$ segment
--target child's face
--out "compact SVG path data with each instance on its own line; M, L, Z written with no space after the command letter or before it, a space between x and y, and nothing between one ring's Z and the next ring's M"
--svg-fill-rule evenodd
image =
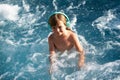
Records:
M59 21L57 25L52 27L52 29L55 34L60 35L64 34L65 30L66 32L66 27L64 23L61 21Z

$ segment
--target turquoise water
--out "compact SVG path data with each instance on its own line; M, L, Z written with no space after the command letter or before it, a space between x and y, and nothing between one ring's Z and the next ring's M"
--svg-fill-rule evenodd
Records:
M0 0L0 80L50 80L54 78L58 80L119 80L120 78L120 1L116 0L60 0ZM75 63L74 59L70 61L66 55L65 58L61 59L61 61L65 62L64 65L60 64L56 66L59 67L54 75L50 75L48 71L50 63L48 57L49 57L48 44L47 38L51 31L51 30L48 26L47 21L50 14L55 11L61 11L67 14L70 19L72 28L78 35L80 41L85 50L86 61L85 66L83 69L79 70L77 68L74 63ZM73 54L72 57L76 59L75 55L72 53L77 53L73 51L71 54ZM71 63L68 67L69 60ZM67 59L68 63L67 64L65 59Z

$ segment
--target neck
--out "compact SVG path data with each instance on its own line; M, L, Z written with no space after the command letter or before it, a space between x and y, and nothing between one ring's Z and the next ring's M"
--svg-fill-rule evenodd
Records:
M62 38L67 37L68 33L66 30L62 35L55 35L54 33L55 38Z

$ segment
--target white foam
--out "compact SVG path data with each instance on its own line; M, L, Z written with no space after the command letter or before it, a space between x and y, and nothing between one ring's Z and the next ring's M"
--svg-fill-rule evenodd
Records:
M113 44L111 45L120 46L120 42L114 41L116 42L111 43Z
M2 80L2 78L3 78L9 74L11 72L5 72L4 74L0 75L0 80Z
M104 31L102 30L107 29L120 29L120 22L119 24L120 21L118 17L117 19L116 15L118 15L113 13L117 11L115 9L111 9L109 10L102 15L104 16L101 16L94 21L92 22L92 26L96 26L101 32L102 33L104 34Z
M73 3L69 4L71 5L66 9L68 11L73 8Z
M14 79L15 80L16 80L24 74L25 73L22 72L18 73L17 77L16 75Z
M95 55L97 52L96 47L93 45L87 42L85 38L83 36L79 35L78 37L79 37L80 42L83 47L85 51L85 54L91 54Z
M104 51L109 50L114 48L114 46L120 46L120 43L116 41L107 41L102 48L102 49L103 50L99 49L99 55L101 55L105 54Z
M37 57L42 55L40 54L42 53L34 53L30 59L31 61L36 62L37 62Z
M103 36L105 35L104 31L102 30L107 29L111 29L111 27L107 25L112 23L109 21L111 21L117 17L113 14L113 10L109 10L103 14L103 16L101 16L94 21L92 22L92 26L96 26L100 31Z
M24 72L22 73L27 72L33 73L37 71L37 69L33 67L35 66L31 63L26 64L25 66L21 68L21 72Z
M74 72L71 74L66 76L65 79L66 80L85 80L83 79L97 80L98 79L98 75L102 77L108 78L107 77L110 79L110 75L109 74L111 73L120 74L120 73L119 69L118 71L120 64L119 65L120 61L119 59L118 61L110 62L103 65L100 65L94 62L85 63L87 64L79 71ZM120 76L119 76L114 79L112 80L120 80L118 79Z
M9 57L7 57L6 63L10 62L11 60L11 56Z
M102 64L100 70L105 71L107 75L107 72L116 72L114 73L118 72L117 73L119 72L120 74L120 71L117 71L117 67L118 69L120 65L120 60L115 60L117 61L107 63L103 65ZM115 69L115 67L116 67L116 68Z
M29 72L35 72L36 70L33 66L28 64L26 67L26 70Z
M120 25L115 26L119 29L120 29Z
M112 10L108 10L104 15L98 18L94 21L93 21L92 25L95 26L99 27L98 28L98 29L102 28L103 29L108 28L107 24L112 20L117 17L114 15Z
M33 34L34 29L32 29L28 31L28 34L31 35Z
M117 77L112 80L120 80L120 76L117 76Z
M72 4L74 3L69 4L71 5L67 8L67 11L70 11L70 9L79 9L81 5L85 5L86 3L86 1L82 1L76 6Z
M5 22L4 21L0 21L0 26L6 25L5 24Z
M23 6L26 12L29 12L30 6L25 3L25 0L22 0Z
M71 27L73 31L77 32L74 26L76 25L77 19L76 15L74 15L73 19L71 21L70 27Z
M18 22L18 26L21 27L27 28L31 26L31 25L35 23L36 19L37 19L34 14L28 13L24 14L23 14L19 20Z
M56 11L57 9L56 0L52 0L54 1L52 3Z
M16 45L12 40L7 39L5 40L7 44L8 42L8 44L16 46Z
M15 21L19 19L19 15L18 15L20 8L18 5L14 5L4 4L0 4L0 20L10 20Z
M113 41L107 41L106 43L106 47L104 44L105 48L105 50L108 49L112 49L113 47L112 48Z

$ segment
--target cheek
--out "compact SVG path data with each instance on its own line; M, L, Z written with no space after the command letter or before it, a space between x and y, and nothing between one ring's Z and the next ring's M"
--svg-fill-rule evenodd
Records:
M62 28L62 30L66 30L66 26L65 28Z
M52 31L52 32L56 33L57 32L54 28Z
M52 29L53 32L56 30Z

